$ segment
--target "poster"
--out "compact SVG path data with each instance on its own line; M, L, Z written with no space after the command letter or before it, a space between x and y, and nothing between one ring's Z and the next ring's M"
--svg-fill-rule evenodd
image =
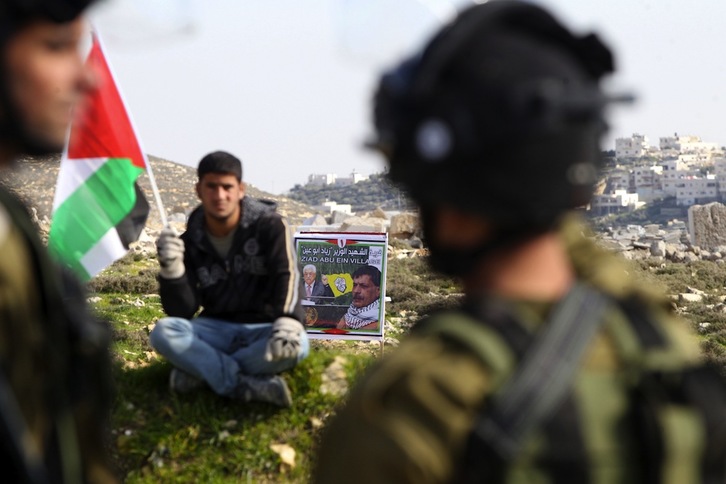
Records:
M329 233L297 232L295 236L298 269L301 277L299 295L305 314L305 323L308 333L319 333L335 335L372 335L383 336L385 316L385 294L387 233Z

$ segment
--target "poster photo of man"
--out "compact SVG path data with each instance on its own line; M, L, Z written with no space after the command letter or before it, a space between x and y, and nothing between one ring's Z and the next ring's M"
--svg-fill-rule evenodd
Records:
M306 316L305 324L309 333L383 335L386 257L387 234L313 233L300 232L295 235L298 268L302 277L299 293Z

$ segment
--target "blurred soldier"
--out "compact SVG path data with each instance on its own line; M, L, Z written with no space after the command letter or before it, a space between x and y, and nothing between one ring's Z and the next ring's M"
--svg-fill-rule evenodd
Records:
M190 215L186 232L179 237L173 229L164 229L157 241L160 266L159 282L162 304L169 317L160 320L150 335L151 345L174 364L169 381L171 390L183 393L208 385L218 394L248 402L260 401L288 408L292 402L290 392L284 380L278 373L291 369L309 353L309 343L302 322L302 310L298 299L299 281L291 239L286 222L275 210L275 204L245 196L241 161L229 153L218 151L206 155L198 165L197 194L202 203ZM200 306L204 309L198 317L194 317Z
M599 88L600 78L614 69L611 53L594 35L575 36L542 8L526 2L494 0L469 8L438 33L422 52L383 76L375 101L376 146L387 156L391 175L419 204L433 267L461 279L467 299L460 309L434 314L419 322L406 341L365 376L329 426L319 452L317 482L431 483L436 482L579 483L726 482L726 393L719 375L701 365L697 343L661 297L628 279L621 262L582 236L582 229L569 211L587 203L600 166L599 140L605 129L603 109L610 100Z
M106 462L104 433L110 396L107 387L110 378L107 329L88 317L83 293L70 275L63 273L50 261L24 206L6 191L0 190L0 380L0 459L4 482L115 482ZM0 166L10 170L14 159L23 154L39 155L60 152L64 145L73 107L92 86L92 78L80 58L79 45L85 30L81 15L90 0L3 0L0 7Z

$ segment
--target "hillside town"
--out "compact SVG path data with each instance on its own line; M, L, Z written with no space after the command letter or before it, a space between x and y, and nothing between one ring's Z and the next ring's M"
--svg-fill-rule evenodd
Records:
M591 203L591 209L594 215L605 215L633 211L659 199L674 198L676 206L685 208L697 204L726 200L726 160L723 147L713 142L705 142L698 136L676 134L659 138L658 146L651 146L646 136L636 133L629 137L617 138L615 142L614 159L605 172L604 177Z
M355 169L347 176L339 176L335 173L315 174L309 174L307 185L324 186L332 185L341 186L347 186L356 184L362 181L368 180L369 176L356 172Z

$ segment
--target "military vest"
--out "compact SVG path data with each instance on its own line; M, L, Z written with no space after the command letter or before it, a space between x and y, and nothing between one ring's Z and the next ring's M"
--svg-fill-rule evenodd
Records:
M533 431L520 455L505 459L493 443L485 441L473 431L469 436L464 454L457 467L455 482L531 482L584 483L595 482L591 470L596 462L602 468L604 460L609 460L613 468L628 469L633 482L645 483L684 482L726 483L726 386L723 379L714 369L682 360L674 347L678 345L652 316L641 301L632 297L619 301L613 300L602 331L608 333L615 344L620 369L610 378L596 372L578 371L561 405ZM495 390L485 398L477 420L487 418L492 403L500 396L497 391L510 378L537 336L531 327L521 323L513 313L491 312L483 316L481 309L468 306L461 310L442 312L420 322L414 329L415 334L443 339L476 356L491 374ZM612 451L599 453L591 450L609 446Z

